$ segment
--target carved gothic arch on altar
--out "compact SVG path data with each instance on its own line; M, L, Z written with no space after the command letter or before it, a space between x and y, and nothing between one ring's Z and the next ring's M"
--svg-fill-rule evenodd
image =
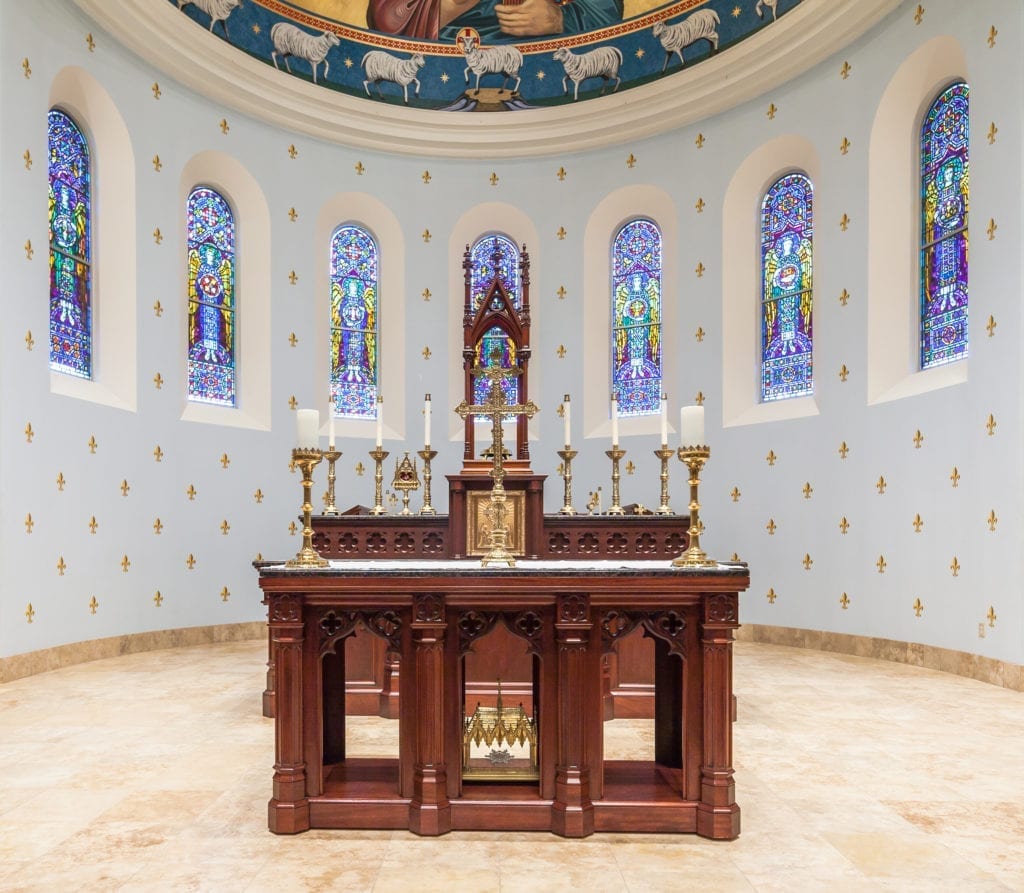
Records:
M473 296L473 261L471 248L467 244L463 260L465 290L463 323L464 333L463 360L466 402L476 403L476 380L473 369L481 359L481 344L488 334L498 329L507 338L510 348L508 355L521 371L514 379L518 403L529 401L528 384L528 367L531 354L530 339L530 260L525 244L520 248L518 265L519 277L518 302L501 277L503 244L509 240L490 235L481 241L492 240L491 268L494 278L486 285L476 306ZM515 422L515 448L505 466L510 473L530 473L527 417L519 415ZM489 470L492 462L477 455L473 417L468 415L465 422L463 472Z

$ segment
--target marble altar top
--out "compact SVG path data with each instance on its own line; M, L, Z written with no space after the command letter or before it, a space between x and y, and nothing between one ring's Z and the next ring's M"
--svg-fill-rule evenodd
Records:
M474 576L645 576L653 574L684 575L747 576L750 571L746 562L721 561L707 567L674 567L670 560L535 560L517 559L515 567L499 566L482 567L479 558L458 560L448 559L331 559L326 567L288 567L283 563L253 562L261 576L425 576L448 575Z

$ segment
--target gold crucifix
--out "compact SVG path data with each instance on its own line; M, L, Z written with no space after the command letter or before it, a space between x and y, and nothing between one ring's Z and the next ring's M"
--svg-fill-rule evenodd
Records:
M514 556L507 550L507 510L503 480L505 476L502 420L505 415L523 415L529 420L539 409L531 400L524 404L508 404L501 384L503 380L520 376L523 370L517 365L505 369L496 363L501 354L496 350L490 355L495 364L484 368L475 363L471 371L474 379L482 376L490 380L489 394L483 404L470 404L463 400L454 410L463 420L472 415L490 417L492 422L492 439L493 467L490 474L494 480L490 503L485 511L491 525L490 538L490 551L482 558L481 565L485 567L492 563L502 563L510 567L516 566Z

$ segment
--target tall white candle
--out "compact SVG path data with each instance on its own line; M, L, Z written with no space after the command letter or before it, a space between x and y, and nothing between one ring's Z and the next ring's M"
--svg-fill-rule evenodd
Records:
M296 448L315 448L318 444L319 420L319 412L314 409L297 409L296 414L297 427Z
M429 448L431 441L431 396L428 392L425 396L424 403L425 432L424 437L425 448Z
M682 446L691 446L704 445L704 406L682 406L680 413L680 441Z
M382 446L383 422L383 401L382 397L377 397L377 404L376 429L376 445L378 449Z
M618 420L618 405L616 397L613 392L611 399L612 443L612 448L617 450L619 441Z
M668 439L667 437L668 425L667 395L662 394L661 399L661 442L662 448L666 448Z
M329 415L329 427L328 446L330 450L334 450L335 446L335 420L333 411L333 407L330 407L328 411Z
M570 399L570 395L565 393L563 403L564 438L565 447L566 451L570 448L571 440Z

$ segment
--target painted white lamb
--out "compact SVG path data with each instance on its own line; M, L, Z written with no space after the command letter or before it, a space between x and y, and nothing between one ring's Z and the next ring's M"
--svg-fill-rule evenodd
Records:
M755 11L760 17L764 17L763 7L766 7L771 10L773 22L777 19L777 11L776 9L778 0L758 0L755 7Z
M605 46L580 54L575 54L565 47L560 47L553 52L553 59L562 63L565 73L562 82L564 93L568 90L567 81L571 79L574 84L574 101L578 100L578 91L580 83L589 78L602 77L601 92L602 96L609 80L615 79L614 93L622 81L618 73L623 60L622 53L617 47Z
M383 99L380 83L383 81L394 82L403 88L404 103L408 104L408 84L415 83L414 95L419 96L420 82L417 76L418 70L425 65L424 57L417 52L407 60L376 49L365 54L361 64L365 74L364 87L369 97L371 81L377 86L379 96Z
M211 17L210 30L212 32L216 23L220 21L227 37L226 21L232 11L241 5L242 0L178 0L178 10L193 4Z
M514 45L502 45L480 48L476 40L468 39L463 41L463 49L467 65L464 73L466 85L469 83L469 74L471 70L476 74L476 82L475 91L479 92L481 75L500 72L503 76L502 90L509 79L514 78L516 83L511 92L518 90L521 79L519 72L523 62L523 54Z
M665 50L666 56L662 71L664 72L673 53L680 57L681 66L685 65L682 49L704 38L710 43L713 53L718 49L719 37L716 28L720 21L718 14L712 9L699 10L677 24L667 24L663 22L657 22L652 29L653 36L658 39Z
M277 61L278 53L283 56L287 72L291 73L288 61L289 55L303 58L311 64L314 85L317 82L317 67L320 62L324 63L324 74L325 79L330 68L326 58L331 47L339 45L339 38L332 32L325 32L320 35L312 35L289 23L279 22L271 28L270 35L275 49L271 54L275 67L279 67Z

